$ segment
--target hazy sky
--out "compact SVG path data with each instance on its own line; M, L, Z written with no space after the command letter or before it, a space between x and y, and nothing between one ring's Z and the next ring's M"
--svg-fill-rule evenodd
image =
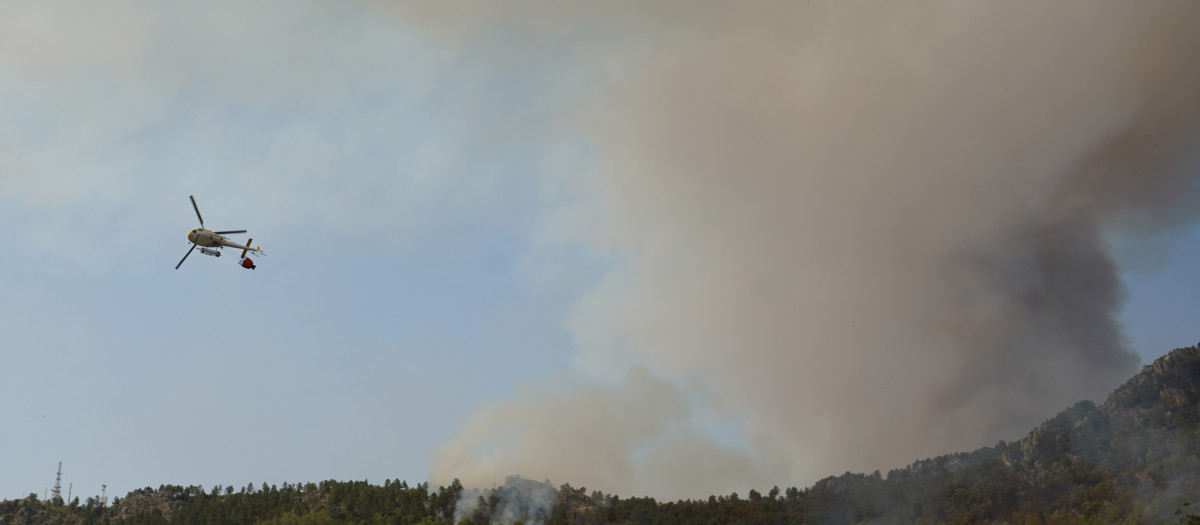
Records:
M1058 7L931 5L924 9L869 5L678 3L462 3L436 8L379 2L6 2L0 6L0 222L8 231L1 261L0 499L48 490L58 461L80 497L164 484L237 485L342 479L495 482L512 473L618 493L678 497L810 483L828 474L900 466L912 459L1009 440L1078 398L1104 394L1143 363L1196 340L1200 230L1193 225L1200 165L1196 127L1197 7L1181 2L1098 2L1083 16ZM266 252L255 272L196 252L176 271L196 222L189 194L212 229L245 229Z

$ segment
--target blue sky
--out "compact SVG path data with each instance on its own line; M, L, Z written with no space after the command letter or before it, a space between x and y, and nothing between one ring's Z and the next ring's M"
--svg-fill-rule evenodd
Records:
M328 479L428 479L437 451L459 434L478 411L530 390L569 390L558 379L592 366L596 352L580 357L581 340L595 336L576 325L594 289L626 274L628 245L577 234L597 200L580 198L607 153L582 127L547 125L566 104L585 99L601 71L622 70L624 61L581 54L587 37L554 31L526 40L504 26L470 36L417 29L427 19L369 4L264 3L215 11L203 3L50 6L18 2L0 8L0 221L6 227L5 256L0 259L0 326L5 334L0 401L6 424L0 438L0 499L48 490L59 460L76 496L93 496L107 482L110 498L147 485L279 483ZM1118 254L1129 296L1122 317L1129 340L1145 361L1197 341L1194 262L1200 255L1200 228L1187 228ZM198 225L187 197L194 194L208 228L245 229L267 253L255 271L241 270L232 251L217 259L194 252L178 271L172 268L189 248L185 233ZM745 448L719 410L705 437ZM669 377L695 397L687 371ZM665 377L669 366L649 358L645 363ZM614 384L622 374L595 374Z
M48 488L45 463L64 462L65 477L86 498L108 482L112 496L144 485L345 479L426 478L431 453L477 405L568 364L570 344L560 319L576 289L597 278L598 268L583 265L549 285L533 285L541 260L531 255L537 209L545 204L533 152L508 114L535 93L499 73L456 63L466 59L413 40L401 19L374 20L368 11L306 6L289 18L281 3L243 11L247 21L213 15L200 3L150 9L131 2L102 9L10 5L4 18L21 50L9 48L0 62L5 170L0 188L0 217L15 226L3 267L3 322L8 334L3 398L12 424L4 439L4 498ZM194 252L177 272L172 267L189 247L185 233L198 225L187 196L194 194L210 229L247 228L268 253L253 272L236 267L236 253L216 260Z
M1195 345L1197 337L1191 323L1194 318L1194 298L1200 291L1200 286L1195 278L1195 265L1191 263L1200 255L1200 228L1192 225L1163 240L1160 245L1152 248L1153 253L1148 262L1127 264L1130 268L1122 275L1130 293L1122 316L1132 346L1137 350L1147 364L1174 348Z

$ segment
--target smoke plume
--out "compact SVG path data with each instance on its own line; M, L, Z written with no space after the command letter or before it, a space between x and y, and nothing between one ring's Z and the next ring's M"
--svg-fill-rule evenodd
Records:
M460 37L488 24L519 25L533 39L583 34L577 64L597 81L550 126L594 140L599 164L571 212L585 217L573 238L623 263L581 300L567 323L580 343L577 361L582 371L611 371L638 364L621 383L584 385L508 400L481 411L437 455L432 478L486 486L514 473L627 494L685 497L774 485L804 485L830 473L892 468L923 457L1010 440L1076 399L1101 397L1139 365L1117 322L1124 294L1110 247L1112 237L1147 238L1193 220L1200 193L1200 3L1180 1L1062 3L920 2L604 3L605 8L469 9L419 14ZM704 430L710 418L728 418L738 437L718 440Z

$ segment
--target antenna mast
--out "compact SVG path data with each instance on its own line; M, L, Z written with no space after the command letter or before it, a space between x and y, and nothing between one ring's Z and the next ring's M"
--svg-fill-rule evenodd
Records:
M56 500L61 501L61 486L62 464L61 460L58 465L58 470L55 484L52 491L52 502Z
M102 484L102 491L100 505L103 508L107 506L107 502L106 489L107 485L106 484Z

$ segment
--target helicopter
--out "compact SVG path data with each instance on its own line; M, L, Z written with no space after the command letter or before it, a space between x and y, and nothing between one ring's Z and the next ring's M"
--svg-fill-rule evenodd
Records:
M219 258L222 254L221 248L226 247L241 249L240 265L247 269L255 269L256 267L253 261L247 256L247 252L254 252L265 256L260 247L250 247L252 238L247 241L245 245L240 245L223 236L233 234L246 233L246 230L212 231L204 228L204 222L193 195L188 195L200 222L200 228L191 230L188 234L188 239L193 245L175 267L176 271L180 267L195 248L199 246L201 253Z

